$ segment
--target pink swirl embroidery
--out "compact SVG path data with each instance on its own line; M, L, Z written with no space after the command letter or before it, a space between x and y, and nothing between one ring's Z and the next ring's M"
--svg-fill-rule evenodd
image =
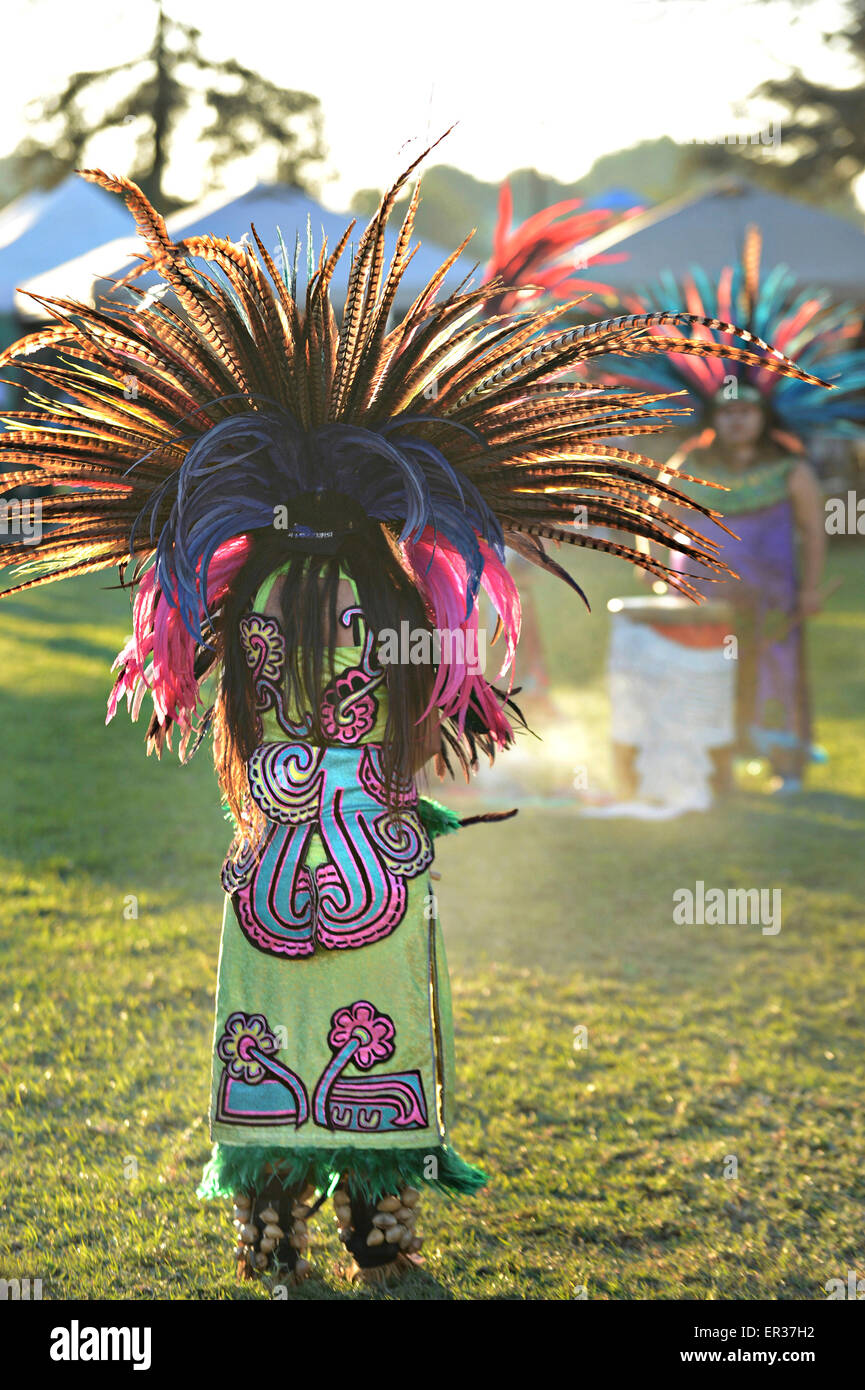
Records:
M347 669L326 688L321 704L320 713L323 732L327 738L346 744L358 743L372 730L377 717L378 703L369 691L372 680L362 669L356 667Z

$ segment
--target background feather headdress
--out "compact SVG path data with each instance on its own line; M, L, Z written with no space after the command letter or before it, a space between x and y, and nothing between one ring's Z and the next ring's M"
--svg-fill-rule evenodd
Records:
M537 212L512 229L513 201L510 186L505 182L500 190L497 220L493 238L493 250L484 272L484 284L498 279L504 287L498 297L486 303L487 314L506 313L534 298L566 300L578 292L588 298L594 293L612 294L611 286L587 278L585 272L590 267L626 260L626 253L608 253L585 256L581 249L584 243L616 223L641 211L637 206L623 213L604 208L584 208L581 199L561 201Z
M326 492L385 528L439 627L477 624L477 596L484 587L505 630L505 674L519 636L519 597L504 564L505 544L582 591L545 552L544 541L599 548L632 560L693 595L689 580L629 545L598 537L588 527L612 528L683 551L711 569L723 570L714 541L703 540L673 513L673 506L718 515L658 481L659 464L608 441L659 431L677 414L662 396L587 384L566 375L606 353L661 354L683 349L709 360L734 354L742 364L812 384L822 383L751 332L693 312L635 314L563 329L554 322L564 306L535 313L487 315L502 286L488 283L443 294L443 283L470 237L439 268L398 323L390 315L408 261L419 186L411 197L390 264L385 264L385 229L396 199L426 150L387 192L354 249L342 318L337 322L328 287L355 223L333 249L309 250L305 294L282 244L273 256L252 227L253 246L201 235L174 244L161 217L134 182L91 169L82 175L125 198L147 250L126 288L132 302L88 306L62 299L40 300L56 321L0 355L52 388L54 400L34 393L27 408L10 414L0 442L0 487L33 481L34 464L55 493L41 503L45 533L7 592L116 566L135 592L134 633L120 657L109 716L124 693L134 715L149 692L158 725L179 722L185 741L193 726L215 618L258 528L273 527L278 509ZM500 746L512 732L483 676L443 662L434 691L444 713L463 724L470 709L480 709ZM137 288L136 276L156 269L172 300ZM16 544L0 545L0 564L21 561ZM734 337L747 346L723 347L713 333Z
M679 278L668 272L649 288L622 298L622 306L636 313L650 313L661 307L733 320L770 342L809 373L816 373L836 387L831 396L804 377L784 376L766 369L764 364L742 360L733 352L709 358L687 355L674 344L685 336L677 325L663 328L670 340L668 355L638 360L610 360L604 364L604 377L645 389L684 391L699 413L695 422L699 428L719 392L731 395L743 384L758 393L769 409L773 435L787 447L799 450L815 430L828 435L853 435L865 428L865 343L862 313L850 304L836 303L826 291L798 285L792 272L780 263L766 273L761 264L762 239L758 227L748 227L738 262L725 268L716 280L697 267ZM700 327L693 336L718 343L719 334Z

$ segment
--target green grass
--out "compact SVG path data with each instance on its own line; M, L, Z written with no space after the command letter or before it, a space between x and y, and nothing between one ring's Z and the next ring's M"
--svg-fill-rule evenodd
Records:
M568 800L575 763L600 779L606 767L605 598L633 585L617 564L590 558L579 565L596 610L590 619L555 581L537 580L556 696L572 717L537 745L525 809L515 821L469 830L439 843L439 897L453 980L459 1084L455 1144L493 1176L488 1190L460 1205L424 1202L427 1272L385 1296L350 1291L331 1273L338 1246L330 1230L315 1251L323 1276L295 1298L526 1299L694 1299L822 1299L827 1279L864 1270L865 1024L862 1007L865 792L865 618L858 597L863 552L853 544L834 547L829 571L846 580L810 633L818 737L832 755L796 804L741 793L726 809L665 824L582 820ZM0 606L0 716L4 733L2 991L5 1044L0 1055L0 1276L42 1278L45 1298L269 1298L266 1287L237 1288L230 1267L229 1217L193 1195L209 1146L206 1123L213 994L222 896L217 873L229 835L206 752L187 768L143 758L143 726L101 725L109 664L128 628L127 600L92 578L17 597ZM784 926L774 938L751 926L673 926L672 892L699 879L710 885L781 887ZM575 1027L586 1028L588 1045L575 1051Z

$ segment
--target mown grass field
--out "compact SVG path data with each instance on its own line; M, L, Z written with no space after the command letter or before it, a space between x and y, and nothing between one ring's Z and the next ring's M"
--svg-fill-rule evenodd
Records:
M385 1295L349 1290L331 1271L339 1246L329 1228L314 1252L323 1274L293 1298L532 1299L821 1300L827 1279L865 1272L864 966L865 640L861 547L835 547L829 571L845 582L810 632L818 738L831 755L796 802L743 793L714 813L662 824L581 819L572 785L574 764L605 772L604 600L633 584L613 562L584 560L579 568L595 604L591 619L555 582L537 581L556 699L568 718L547 730L531 764L517 759L526 807L515 821L466 831L439 843L439 899L453 979L460 1084L455 1144L492 1175L489 1189L460 1206L425 1201L426 1272ZM234 1284L229 1214L198 1202L193 1191L209 1151L206 1122L213 996L222 896L217 873L229 836L206 751L187 767L143 758L143 726L101 725L110 663L129 627L128 600L95 577L13 598L0 606L0 723L3 731L2 876L0 1276L42 1278L44 1298L267 1299L268 1289ZM782 888L783 930L766 937L757 926L673 926L673 891L701 879L709 886ZM580 1025L589 1045L574 1049Z

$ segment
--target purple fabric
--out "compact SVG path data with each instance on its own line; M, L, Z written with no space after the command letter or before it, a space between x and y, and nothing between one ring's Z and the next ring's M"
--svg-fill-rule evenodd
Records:
M691 524L706 536L724 542L720 557L739 575L739 579L696 585L708 597L727 600L735 605L742 620L739 636L740 682L740 727L755 731L758 746L763 731L780 732L786 744L810 744L810 724L806 697L802 624L790 627L796 607L798 591L794 519L791 501L786 499L767 507L726 517L726 523L739 539L725 536L707 520L699 517ZM672 565L681 571L689 568L686 558L675 555Z

